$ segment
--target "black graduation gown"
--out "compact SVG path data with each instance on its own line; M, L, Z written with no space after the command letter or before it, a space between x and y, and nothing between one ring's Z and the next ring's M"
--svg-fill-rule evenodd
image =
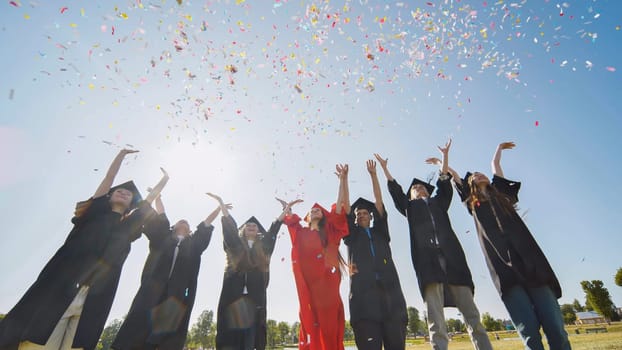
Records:
M183 349L187 334L190 317L196 294L198 275L203 251L208 247L214 227L201 222L197 227L195 233L181 241L173 270L169 279L175 248L178 242L171 231L169 221L165 214L160 214L146 225L144 231L150 241L150 251L143 270L140 287L134 299L129 312L115 339L112 348L122 350L149 348L148 344L162 350L179 350Z
M123 264L130 250L130 243L140 237L142 226L147 218L155 213L148 203L143 201L136 210L122 220L122 215L112 211L107 195L79 203L82 207L87 206L84 212L72 219L74 226L65 242L46 265L34 283L15 306L0 323L0 350L16 350L21 341L28 341L38 344L45 344L59 320L76 295L82 285L88 285L89 289L73 342L73 348L95 349L108 316L117 288Z
M538 287L548 285L553 291L557 298L561 298L561 287L547 259L523 221L515 210L508 213L495 201L487 201L475 206L475 213L472 212L469 205L466 206L470 214L474 216L478 237L494 284L501 295L510 288L519 284L528 287ZM521 183L510 180L494 175L491 184L496 190L506 195L512 204L518 203L518 193ZM463 201L467 200L469 195L466 187L456 186Z
M222 216L222 223L224 240L223 244L227 259L223 280L223 284L218 306L216 345L216 349L241 349L242 342L241 332L244 328L255 327L255 349L260 350L266 349L266 305L267 301L266 292L269 281L269 266L250 266L244 262L253 261L257 255L258 249L263 249L263 253L268 259L268 263L274 248L277 236L282 223L281 221L275 220L266 234L259 236L252 249L240 238L238 229L235 221L231 216ZM244 295L244 286L246 286L248 294Z
M464 286L468 286L474 292L474 287L471 273L467 264L463 249L450 223L448 212L453 193L449 175L446 179L438 179L436 194L432 197L428 198L428 202L422 199L410 200L396 181L388 181L389 190L397 210L408 218L411 246L411 258L417 277L421 295L424 296L425 286L430 283L439 283ZM441 253L446 262L446 272L442 269L439 259ZM446 291L445 306L454 306L448 293Z
M349 235L343 238L348 250L348 258L350 266L350 293L349 300L350 322L353 323L359 320L368 320L382 322L392 320L402 321L405 325L408 320L405 300L402 291L397 271L392 257L386 209L382 217L374 207L372 214L374 218L373 225L370 229L371 240L364 229L356 225L354 211L348 215ZM370 243L373 245L374 255L372 255Z

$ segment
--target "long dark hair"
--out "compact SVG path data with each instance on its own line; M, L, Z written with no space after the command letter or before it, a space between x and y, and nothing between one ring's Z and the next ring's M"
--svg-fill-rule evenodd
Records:
M247 225L243 225L239 231L239 238L242 244L243 249L242 249L241 253L230 257L231 259L227 264L237 271L246 271L254 269L257 269L263 272L269 272L270 256L265 253L263 242L260 235L258 235L254 242L252 247L249 247L247 238L244 232Z
M480 202L485 202L490 201L491 205L500 207L505 215L509 215L512 213L517 211L516 202L512 200L512 198L498 190L490 184L487 184L485 192L480 189L480 187L473 182L473 175L468 178L469 193L468 204L472 212L479 206Z
M326 250L328 243L328 238L325 227L327 220L324 211L322 217L318 223L318 233L321 241L322 247ZM339 269L340 273L342 274L345 272L348 265L342 255L338 247L337 248L337 254Z

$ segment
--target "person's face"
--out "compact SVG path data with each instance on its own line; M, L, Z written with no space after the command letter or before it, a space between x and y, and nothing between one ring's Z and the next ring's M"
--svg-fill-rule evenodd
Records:
M420 184L416 184L411 187L411 198L416 199L429 197L429 194L426 187L424 185Z
M126 209L130 207L133 198L133 194L131 191L124 188L119 188L112 192L112 193L109 200L111 204L116 204L121 205Z
M258 226L255 222L250 222L245 225L244 229L244 233L245 237L249 240L255 240L258 234L259 230Z
M186 220L182 219L177 222L173 227L173 231L175 235L178 235L187 236L191 233L189 224Z
M364 209L356 209L355 216L356 214L356 223L359 227L366 228L370 227L371 217L371 216L368 210Z
M472 176L472 177L471 181L473 185L480 187L482 187L490 184L490 182L489 178L485 175L483 173L475 172Z
M312 208L309 215L310 221L318 221L322 219L323 217L323 213L321 209L316 207L314 208Z

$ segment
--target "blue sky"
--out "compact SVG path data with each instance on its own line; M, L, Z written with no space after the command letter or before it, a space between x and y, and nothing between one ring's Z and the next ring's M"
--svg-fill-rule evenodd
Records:
M373 196L364 163L375 151L389 158L390 171L403 186L415 176L424 178L437 169L424 163L424 158L439 155L436 146L453 137L449 164L461 172L479 170L490 174L490 159L498 142L514 140L518 147L505 153L502 162L506 177L523 181L519 205L527 223L558 275L564 294L560 302L584 301L580 280L602 279L618 306L622 304L622 289L612 282L616 269L622 267L619 204L622 189L616 177L622 169L619 158L622 102L620 4L616 1L371 1L234 1L148 1L43 3L19 1L2 3L0 35L3 44L0 115L0 217L6 225L0 260L0 312L7 312L18 300L69 233L74 203L92 195L118 149L128 145L141 151L126 160L116 180L134 179L143 191L158 180L163 165L172 177L162 196L170 219L187 218L194 226L217 205L203 193L213 191L235 206L232 213L239 223L254 214L266 225L280 213L274 196L305 199L296 211L303 214L315 201L328 205L336 199L337 180L333 173L335 163L350 163L351 199ZM509 318L491 282L471 219L455 196L450 210L453 226L462 243L473 274L479 309L499 318ZM297 300L291 267L289 238L283 228L272 259L268 318L292 322L297 319ZM411 263L406 222L394 209L383 181L394 255L408 305L424 310ZM221 224L216 224L215 235L203 258L193 319L204 309L216 310L224 266ZM143 237L132 246L109 319L122 317L129 309L149 246ZM342 296L347 306L348 278L343 278ZM448 308L447 317L456 317L456 311Z

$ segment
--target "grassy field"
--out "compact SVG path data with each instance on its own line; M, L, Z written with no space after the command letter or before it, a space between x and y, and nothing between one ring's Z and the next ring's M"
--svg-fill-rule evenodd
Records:
M607 333L596 333L586 334L584 329L592 327L583 326L579 327L573 326L566 327L573 350L613 350L622 349L622 323L618 322L610 325L600 325L596 327L607 327ZM496 340L494 333L490 333L492 345L495 350L521 350L525 348L515 332L499 332L500 339ZM474 349L467 334L453 337L449 345L449 350L461 350ZM424 343L423 339L416 339L409 342L407 350L430 349L430 344ZM579 334L576 334L576 329L579 329Z

